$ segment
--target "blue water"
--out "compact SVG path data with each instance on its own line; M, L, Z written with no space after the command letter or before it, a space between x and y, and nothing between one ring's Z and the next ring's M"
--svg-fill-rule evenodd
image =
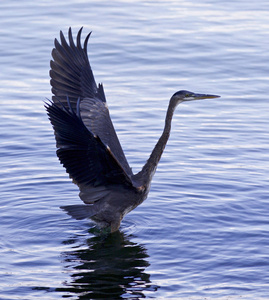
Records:
M269 51L268 36L269 3L264 0L257 2L235 1L111 1L13 1L0 1L0 167L0 229L0 299L127 299L153 298L158 299L269 299L269 150L269 95ZM75 32L84 25L83 38L92 30L89 48L89 55L97 82L103 82L112 118L127 158L134 171L139 171L148 157L162 130L165 113L170 96L177 90L184 89L196 92L219 94L222 98L181 104L174 117L171 137L154 178L148 200L124 218L119 232L109 236L97 235L91 222L73 220L60 209L61 205L80 204L77 187L71 182L55 155L55 143L52 129L43 106L43 101L51 96L49 80L49 63L54 38L59 36L59 29L66 33L70 25Z

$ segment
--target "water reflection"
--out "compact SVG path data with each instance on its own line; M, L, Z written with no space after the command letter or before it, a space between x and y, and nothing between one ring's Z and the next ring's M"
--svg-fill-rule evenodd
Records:
M155 291L157 287L151 285L150 279L150 275L144 271L150 265L147 260L148 256L144 247L135 243L131 242L125 234L120 232L116 232L105 236L95 236L88 239L83 247L79 247L71 252L63 253L65 266L66 271L71 272L71 278L70 282L63 284L66 286L57 290L62 291L66 291L70 297L70 292L77 295L79 299L119 299L123 298L134 299L138 299L145 298L145 291ZM74 240L71 239L65 243L74 243ZM68 297L67 295L62 297Z

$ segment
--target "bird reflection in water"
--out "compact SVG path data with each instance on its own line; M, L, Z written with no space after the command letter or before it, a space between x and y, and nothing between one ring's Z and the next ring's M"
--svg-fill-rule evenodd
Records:
M150 281L150 275L144 271L150 265L147 260L148 256L144 247L138 244L132 242L126 237L124 233L118 231L112 234L95 236L86 241L86 249L80 244L77 250L73 250L62 254L64 259L65 269L67 273L71 273L71 279L69 283L65 283L63 287L57 289L57 291L67 293L65 297L76 295L80 299L138 299L145 298L145 293L149 294L154 293L157 289L157 285L153 286ZM65 244L72 244L76 243L76 239L71 239Z

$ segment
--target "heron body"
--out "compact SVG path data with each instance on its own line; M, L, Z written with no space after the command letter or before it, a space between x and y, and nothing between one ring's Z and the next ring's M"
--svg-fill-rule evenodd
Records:
M76 219L90 218L102 227L110 227L111 232L118 230L124 216L144 201L149 193L150 184L170 134L173 114L178 104L185 101L220 97L215 95L197 94L185 90L177 92L171 97L167 111L163 133L158 141L145 165L139 173L133 174L122 149L111 120L102 84L96 84L89 61L87 53L87 45L90 33L86 38L82 46L81 37L82 28L78 31L76 44L73 39L71 28L68 33L68 44L62 32L60 32L60 42L55 38L55 47L52 51L52 57L50 74L53 97L51 102L45 105L49 118L54 129L57 151L57 155L73 182L78 185L80 192L79 196L85 205L70 205L61 207Z

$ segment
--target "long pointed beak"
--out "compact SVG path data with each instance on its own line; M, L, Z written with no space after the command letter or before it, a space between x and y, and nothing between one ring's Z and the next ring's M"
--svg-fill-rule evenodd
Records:
M193 100L208 99L214 98L218 98L221 97L217 95L205 94L199 94L193 93L190 98L189 100Z

